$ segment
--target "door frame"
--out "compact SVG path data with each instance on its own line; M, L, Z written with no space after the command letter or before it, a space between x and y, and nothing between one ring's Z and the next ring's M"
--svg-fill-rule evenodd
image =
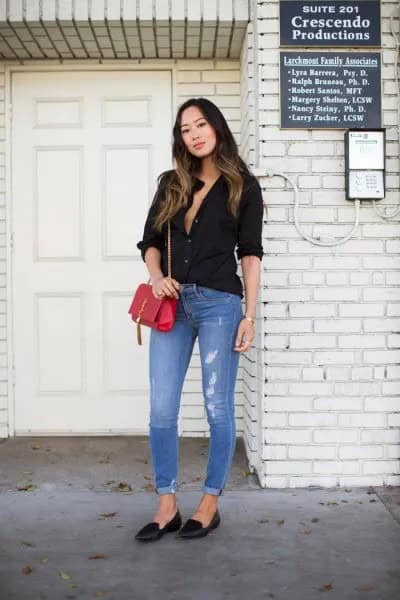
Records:
M13 112L12 99L13 101L12 78L14 73L29 72L41 72L45 73L58 72L96 71L100 72L115 71L131 72L146 71L169 71L171 79L171 106L172 112L171 119L174 123L174 114L177 103L177 70L175 62L170 60L162 61L157 64L136 63L113 60L111 64L101 64L78 60L68 64L52 64L46 59L22 65L10 63L4 63L5 141L4 147L5 157L5 208L6 230L6 263L8 267L6 277L6 321L7 335L6 339L7 347L7 375L8 379L7 400L8 437L15 437L15 389L16 379L14 349L15 345L14 331L13 276L14 272L13 235L14 227L12 177L13 172L12 155L14 141L12 123Z

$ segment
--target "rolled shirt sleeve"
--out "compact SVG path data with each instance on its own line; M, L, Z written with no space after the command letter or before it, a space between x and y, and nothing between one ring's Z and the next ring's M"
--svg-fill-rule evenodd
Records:
M243 192L240 204L239 214L237 255L238 260L247 255L258 256L261 260L264 254L262 244L263 210L263 202L262 191L257 179L254 177L252 183Z
M160 250L160 253L165 245L163 232L160 232L154 228L154 222L160 206L160 186L156 192L151 205L145 222L142 240L138 242L136 246L141 252L142 260L145 261L145 253L149 247L154 247Z

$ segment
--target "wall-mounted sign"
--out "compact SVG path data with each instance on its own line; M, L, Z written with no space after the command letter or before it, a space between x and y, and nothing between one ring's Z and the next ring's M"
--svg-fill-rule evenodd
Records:
M381 128L381 58L378 52L349 53L297 52L281 52L280 65L281 128Z
M375 0L329 0L325 1L315 0L280 0L280 46L381 46L381 33L380 0Z

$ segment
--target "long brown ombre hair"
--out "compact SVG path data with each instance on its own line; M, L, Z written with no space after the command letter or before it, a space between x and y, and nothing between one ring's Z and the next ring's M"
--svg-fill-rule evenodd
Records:
M182 207L186 206L194 183L194 179L201 170L201 159L191 154L188 150L182 138L181 131L181 117L184 110L191 106L197 106L204 117L215 130L216 138L216 144L213 153L213 159L216 166L222 173L227 183L229 190L227 206L234 217L236 217L243 188L243 178L245 174L250 175L249 169L239 155L237 144L221 111L214 103L205 98L192 98L183 103L178 110L173 130L173 141L172 154L177 168L160 173L158 180L159 189L162 194L162 199L160 203L160 210L154 222L154 227L160 231L164 223L175 215Z

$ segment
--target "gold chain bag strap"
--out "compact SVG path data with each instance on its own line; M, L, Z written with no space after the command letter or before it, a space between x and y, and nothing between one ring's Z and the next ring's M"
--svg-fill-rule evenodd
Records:
M172 277L171 260L171 237L170 226L170 222L168 219L168 224L167 245L167 261L168 277L170 278ZM151 279L152 278L149 278L147 283L150 283Z

